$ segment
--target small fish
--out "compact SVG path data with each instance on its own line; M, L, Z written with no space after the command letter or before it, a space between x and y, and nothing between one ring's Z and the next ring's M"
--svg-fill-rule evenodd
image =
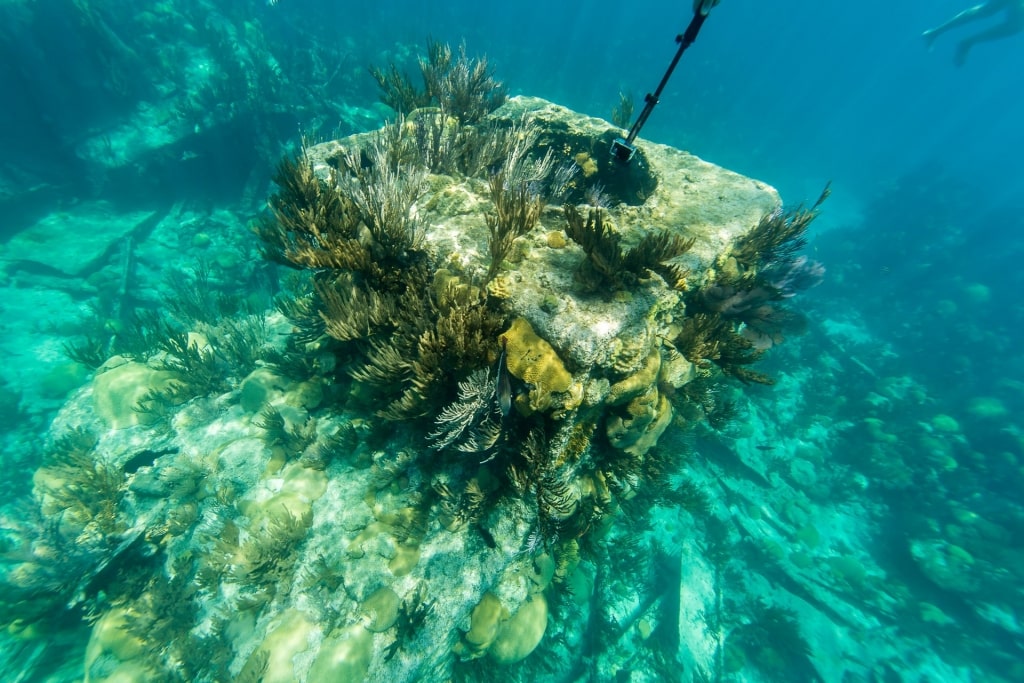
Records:
M766 444L757 444L755 448L762 451L771 451L775 449L774 445Z
M489 530L477 523L477 529L484 541L486 545L490 548L496 548L497 546L496 540Z
M164 455L173 454L178 452L178 448L168 448L159 450L144 449L138 452L126 461L122 468L125 474L132 474L138 471L141 467L148 466L152 466L157 458Z
M502 338L502 350L498 361L497 376L495 390L500 410L503 417L507 417L510 411L512 398L511 391L511 383L506 362L506 341Z

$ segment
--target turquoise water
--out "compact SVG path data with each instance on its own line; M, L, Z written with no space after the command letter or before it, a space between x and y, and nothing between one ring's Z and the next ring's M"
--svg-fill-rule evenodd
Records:
M643 502L624 494L608 527L546 549L571 569L535 595L546 595L546 631L533 653L510 665L468 647L485 583L447 631L441 628L444 600L434 595L434 616L402 633L413 640L437 634L433 650L425 645L400 646L391 669L354 667L342 681L382 671L404 680L1014 680L1024 677L1024 357L1020 353L1024 99L1018 93L1023 34L973 47L964 65L953 64L957 42L983 25L956 28L936 41L931 51L920 35L966 6L951 0L878 8L797 0L782 7L750 0L724 0L684 56L641 135L776 187L787 206L810 205L830 181L832 194L813 223L804 253L827 269L821 285L802 292L790 305L807 319L804 332L772 348L755 367L777 379L774 387L726 380L715 390L739 407L731 425L665 432L658 447L685 460L676 491L702 491ZM252 229L274 191L275 166L302 145L375 130L395 113L382 103L368 67L393 64L412 75L429 38L485 55L510 94L540 97L590 116L610 119L620 93L642 95L655 88L691 15L686 3L7 2L0 6L0 422L5 476L0 484L0 670L4 680L289 680L266 635L294 631L311 649L294 646L301 678L326 642L373 643L375 668L391 642L403 642L393 625L366 639L350 630L363 616L335 616L333 623L287 613L347 593L366 604L379 586L362 583L344 558L331 564L334 578L309 579L314 566L298 559L271 576L289 576L290 603L280 598L280 581L262 578L241 609L235 576L218 589L201 571L179 569L231 534L220 508L238 509L239 519L260 518L225 492L226 482L256 501L257 471L203 470L204 448L229 444L210 428L191 450L167 436L212 422L227 432L241 406L263 404L241 387L254 360L237 347L207 398L155 406L145 390L167 367L118 372L123 405L106 408L110 434L74 431L94 427L82 391L98 391L94 366L184 331L167 320L192 322L226 345L250 333L281 349L297 325L265 315L281 292L296 291L285 270L270 263ZM379 461L390 435L373 432L374 407L337 367L350 360L277 360L319 376L315 405L346 423L352 460L312 469L327 481L408 467ZM287 507L290 520L316 514L311 527L321 540L332 518L352 536L415 505L402 498L418 486L422 500L440 489L430 476L406 473L379 487L362 520L314 505ZM291 412L258 470L270 471L284 444L316 439ZM514 533L493 520L471 524L464 549L499 546ZM116 478L95 454L129 443L135 456L116 464ZM182 512L127 510L123 496L150 497ZM80 489L113 492L113 510L81 505ZM176 485L144 495L139 472ZM95 525L70 534L67 516L88 517ZM239 421L273 433L272 416ZM410 579L394 583L403 600L415 593ZM413 444L414 428L393 429Z

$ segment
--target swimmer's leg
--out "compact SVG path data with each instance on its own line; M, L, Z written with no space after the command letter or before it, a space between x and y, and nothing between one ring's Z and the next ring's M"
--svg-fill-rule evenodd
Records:
M962 66L966 61L968 53L973 46L979 43L998 40L1016 35L1024 31L1024 17L1016 14L1011 14L1004 22L983 31L973 36L964 39L957 46L954 56L954 63L958 66Z
M990 1L969 8L962 11L946 22L934 28L925 30L922 35L929 50L938 36L952 29L969 23L975 20L995 15L1002 9L1000 2Z

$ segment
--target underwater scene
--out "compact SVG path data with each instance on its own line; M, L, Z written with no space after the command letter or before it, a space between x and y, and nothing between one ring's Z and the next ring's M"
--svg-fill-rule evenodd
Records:
M1024 680L1024 170L1024 106L1018 66L1024 53L1024 1L919 0L882 9L812 0L534 3L298 0L0 1L0 459L0 682L232 681L866 683Z

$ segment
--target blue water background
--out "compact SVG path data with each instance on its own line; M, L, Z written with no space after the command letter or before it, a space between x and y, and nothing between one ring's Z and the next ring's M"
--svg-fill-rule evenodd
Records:
M978 190L981 208L1007 206L1024 193L1017 157L1024 144L1021 122L1024 108L1019 92L1020 39L1011 39L978 46L963 69L952 66L954 41L976 28L965 28L940 38L933 52L927 52L919 33L966 6L955 1L906 3L890 10L873 9L858 3L825 3L797 0L780 7L751 0L728 0L715 9L697 41L682 61L642 135L657 141L680 146L714 162L776 185L788 202L812 197L827 179L835 181L836 205L856 207L921 163L936 161ZM674 36L685 28L691 13L687 2L646 2L628 8L620 3L586 2L531 6L523 3L333 3L309 0L284 0L273 6L261 2L222 3L226 11L251 14L271 42L306 41L314 30L322 41L355 41L353 59L394 56L396 43L417 49L427 36L455 43L465 38L471 54L486 54L512 92L541 96L591 114L607 117L621 90L640 98L656 85L675 50ZM112 102L98 86L105 66L56 2L34 8L35 30L27 32L15 23L4 38L6 104L3 111L5 157L64 160L46 137L66 135L68 128L104 125L131 110L125 102ZM42 52L47 66L28 75L16 74L19 59ZM148 4L124 3L124 10L105 9L107 17L128 16ZM366 77L365 97L373 99L373 83ZM295 131L312 123L297 116ZM156 42L176 39L170 35L154 37Z
M981 28L986 22L942 36L928 53L920 34L968 5L958 1L902 3L881 9L858 3L825 3L802 0L781 4L741 0L725 0L711 15L693 48L685 55L643 134L652 139L682 147L708 159L776 185L790 201L815 194L824 179L834 179L838 195L867 196L924 162L937 160L986 193L984 203L1007 204L1024 192L1017 156L1024 147L1024 102L1019 94L1022 41L1013 38L976 47L964 68L952 66L954 41ZM513 91L538 95L595 115L607 116L619 90L641 96L655 87L675 50L674 38L689 22L690 6L684 2L605 3L557 3L537 9L521 3L448 3L438 9L427 3L383 3L381 10L338 10L336 23L377 24L377 11L389 12L390 26L397 38L416 43L424 33L452 42L464 37L471 49L486 52ZM274 10L290 11L283 3Z

